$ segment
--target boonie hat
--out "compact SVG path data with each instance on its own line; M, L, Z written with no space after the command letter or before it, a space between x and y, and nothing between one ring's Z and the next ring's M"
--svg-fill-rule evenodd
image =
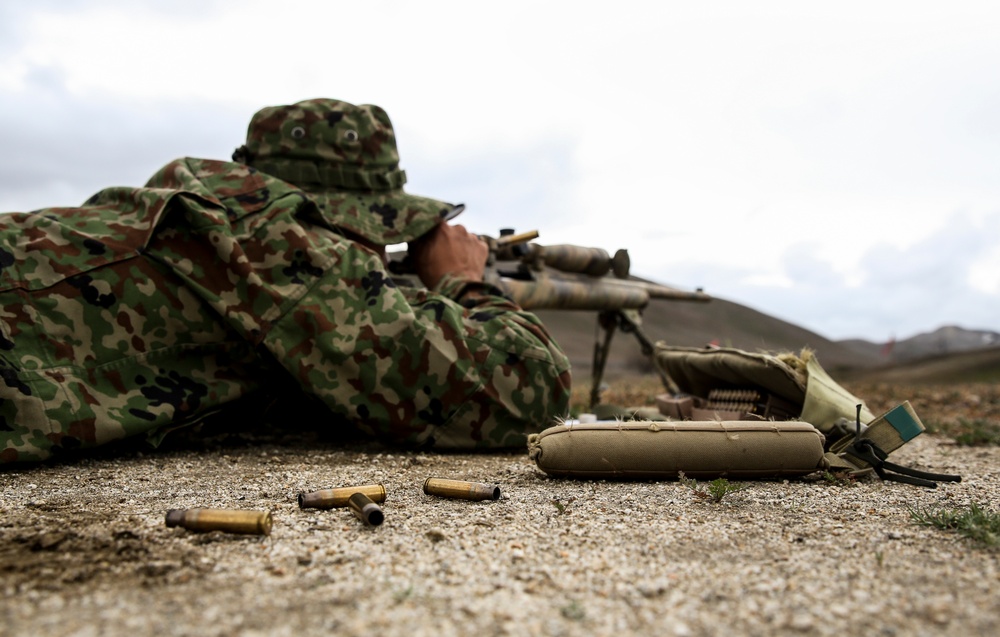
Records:
M291 105L266 107L256 113L249 124L246 144L235 151L233 159L290 183L307 192L332 224L356 234L377 245L387 245L411 241L423 235L438 224L459 214L465 207L403 192L406 176L399 166L399 157L392 125L386 112L376 105L355 105L338 100L321 98L302 101Z

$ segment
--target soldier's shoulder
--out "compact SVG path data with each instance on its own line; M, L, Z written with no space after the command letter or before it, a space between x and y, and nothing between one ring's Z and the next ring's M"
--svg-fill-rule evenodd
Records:
M222 197L234 196L267 190L274 194L297 190L294 186L241 163L203 158L183 157L169 162L155 173L148 181L146 186L152 188L179 189Z

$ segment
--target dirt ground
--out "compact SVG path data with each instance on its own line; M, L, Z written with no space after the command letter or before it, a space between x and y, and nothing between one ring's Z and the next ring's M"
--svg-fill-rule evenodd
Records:
M715 504L696 496L683 484L556 480L540 472L524 453L475 455L404 452L358 442L331 442L302 432L282 438L250 435L184 442L157 451L129 451L67 463L0 471L0 635L299 635L327 633L413 635L579 635L624 633L656 635L854 635L1000 635L1000 563L997 552L950 533L913 524L912 508L964 507L974 502L1000 511L1000 447L960 447L941 435L923 435L892 456L894 461L928 470L963 474L965 480L933 490L873 480L838 485L825 480L759 481ZM271 511L275 523L269 536L197 533L164 525L168 508L209 507ZM386 485L385 524L367 528L345 509L299 509L296 496L303 491L372 483ZM504 494L499 501L473 502L437 498L421 492L424 479L435 476L497 483Z

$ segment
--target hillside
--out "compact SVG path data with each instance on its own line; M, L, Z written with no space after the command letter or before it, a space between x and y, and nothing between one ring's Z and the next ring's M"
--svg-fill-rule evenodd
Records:
M877 366L884 361L877 348L859 348L849 343L832 341L812 332L742 305L717 298L708 303L699 303L653 300L643 313L643 329L653 341L664 341L671 345L701 347L711 342L750 351L798 351L804 348L812 349L826 369L832 372L842 369ZM540 317L569 356L578 377L588 376L591 368L596 329L596 312L540 310L535 313ZM632 335L619 333L614 338L607 371L609 377L647 369L638 343Z
M927 384L1000 383L1000 347L991 347L977 350L937 355L902 363L893 363L861 369L841 370L837 378L849 382L869 382Z
M814 351L825 368L836 378L911 383L951 383L1000 382L1000 333L949 326L893 343L889 349L886 344L857 340L832 341L808 330L734 302L716 298L708 303L699 303L653 300L643 313L643 329L653 341L664 341L670 345L700 347L710 343L752 351L798 351L806 347ZM536 314L544 321L570 358L578 379L590 376L596 331L596 312L540 310ZM610 378L650 370L633 335L620 333L615 334L606 374Z
M885 351L883 356L896 363L918 360L929 357L984 349L1000 345L1000 333L995 331L968 329L956 326L943 326L931 332L919 334L912 337L889 344L878 344L863 340L842 341L844 344L861 353L872 353Z

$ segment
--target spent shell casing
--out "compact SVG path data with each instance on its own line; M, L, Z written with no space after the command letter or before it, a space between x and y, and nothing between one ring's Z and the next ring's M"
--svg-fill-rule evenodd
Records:
M350 487L340 487L299 494L298 501L300 508L316 508L325 509L348 506L348 502L351 496L356 493L362 493L376 503L383 503L386 498L386 491L384 486L380 484L372 484Z
M439 478L429 478L424 483L423 490L425 494L449 498L472 500L498 500L501 494L499 485Z
M232 533L263 535L269 535L272 527L272 517L270 512L262 511L215 509L206 508L194 508L190 509L171 509L166 512L166 526L171 527L180 527L193 531L205 532L217 530Z
M379 526L384 520L384 515L380 506L374 502L365 493L356 492L349 497L348 501L348 505L355 516L369 526Z

